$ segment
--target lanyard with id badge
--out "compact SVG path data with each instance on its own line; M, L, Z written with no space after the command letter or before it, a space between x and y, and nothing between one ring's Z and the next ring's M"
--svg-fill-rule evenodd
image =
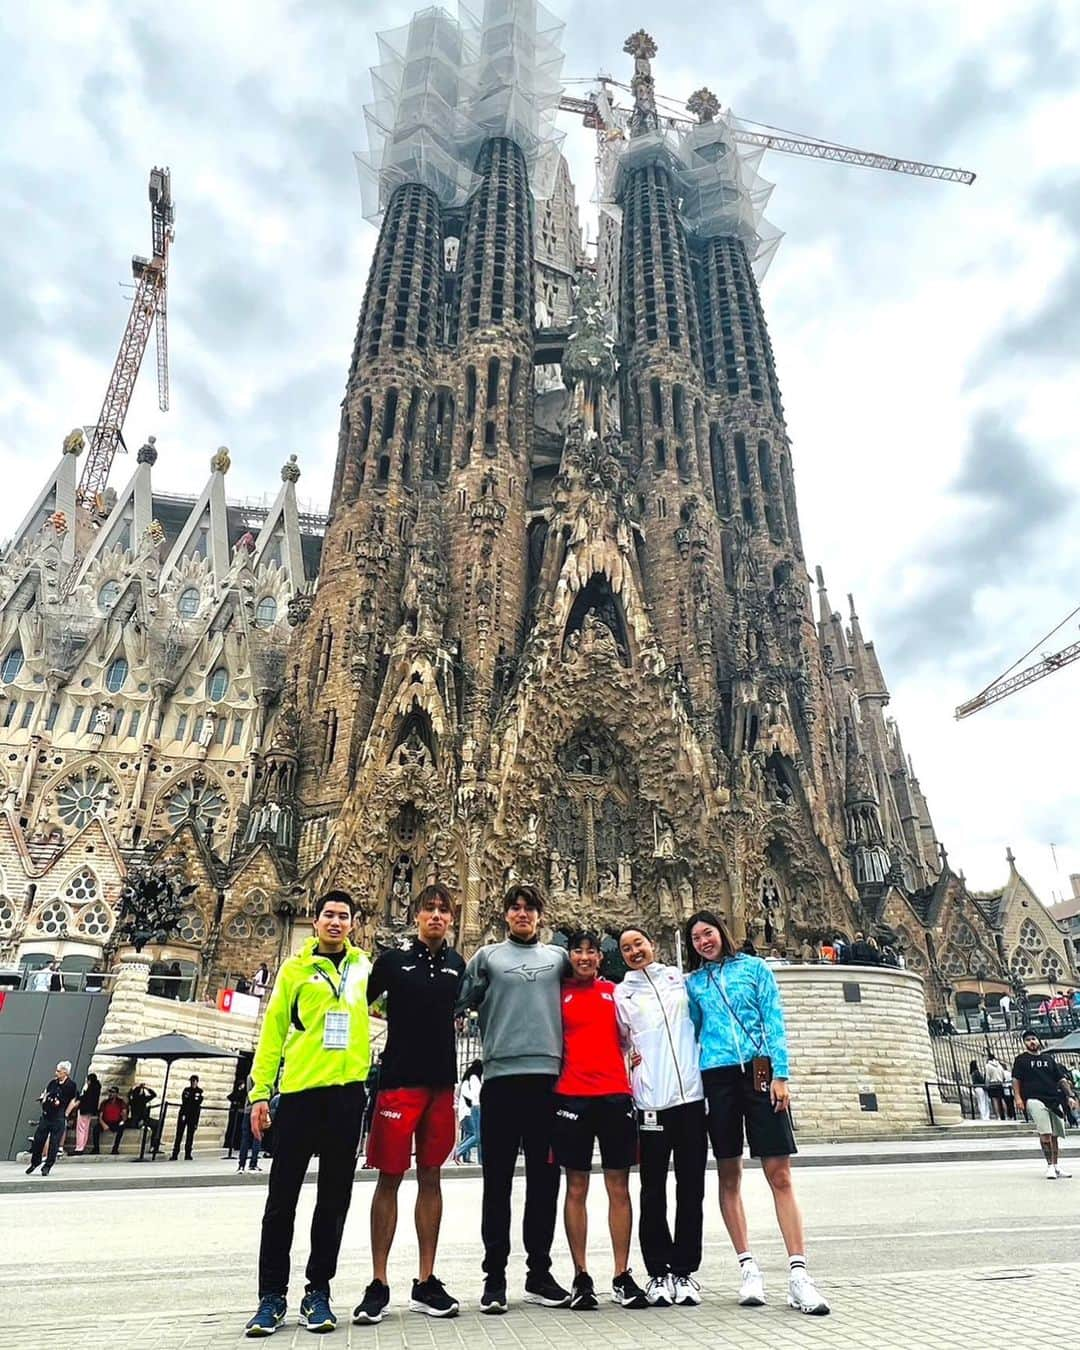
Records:
M329 1010L325 1013L322 1046L328 1050L347 1050L349 1043L350 1013L339 1008ZM339 973L339 980L336 985L328 974L322 969L317 967L316 972L327 984L333 993L336 1001L340 1003L345 981L345 973Z

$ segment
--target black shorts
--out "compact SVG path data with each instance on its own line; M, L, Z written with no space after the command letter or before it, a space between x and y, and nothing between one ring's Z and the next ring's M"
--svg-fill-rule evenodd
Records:
M702 1076L707 1106L707 1129L714 1156L718 1160L742 1157L744 1130L751 1156L757 1158L794 1155L797 1151L789 1112L774 1111L768 1092L754 1091L752 1066L735 1066L704 1070Z
M599 1142L602 1170L626 1170L637 1164L637 1128L632 1096L615 1094L587 1097L555 1096L554 1125L552 1135L552 1151L557 1164L569 1170L587 1172L591 1170L595 1142Z

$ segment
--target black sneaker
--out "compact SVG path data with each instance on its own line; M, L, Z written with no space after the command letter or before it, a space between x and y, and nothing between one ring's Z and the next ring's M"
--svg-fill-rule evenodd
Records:
M35 1172L40 1163L32 1163L25 1169L25 1175L30 1175Z
M366 1288L362 1302L353 1310L352 1321L356 1324L376 1324L381 1321L389 1302L390 1294L389 1286L374 1278Z
M582 1271L575 1275L573 1282L569 1305L570 1309L576 1311L592 1311L597 1310L599 1306L592 1279L587 1272Z
M448 1294L442 1282L433 1275L425 1281L414 1280L409 1306L411 1310L435 1317L445 1318L457 1316L459 1309L459 1302Z
M614 1302L627 1309L643 1309L649 1306L645 1291L637 1285L629 1268L612 1280L612 1298Z
M526 1278L524 1298L525 1302L553 1308L567 1306L571 1298L570 1293L558 1284L548 1271L541 1274L530 1273Z
M47 1164L42 1167L41 1172L41 1176L45 1177L49 1175L52 1169L52 1164Z
M314 1333L324 1333L332 1331L336 1325L337 1319L330 1306L330 1295L328 1289L307 1290L302 1300L299 1313L299 1325Z
M249 1338L265 1337L274 1334L285 1317L287 1305L284 1297L277 1295L264 1295L260 1299L257 1311L245 1326L245 1336Z
M506 1312L508 1306L505 1276L494 1276L490 1275L486 1277L480 1300L480 1312L486 1314L502 1314Z

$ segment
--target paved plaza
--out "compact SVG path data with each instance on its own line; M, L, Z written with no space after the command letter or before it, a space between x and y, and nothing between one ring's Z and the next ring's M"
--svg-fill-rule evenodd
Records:
M393 1311L379 1328L349 1326L347 1316L369 1277L366 1234L370 1180L357 1181L334 1295L342 1325L324 1344L384 1350L471 1347L517 1350L590 1338L606 1350L649 1344L724 1347L781 1346L1000 1348L1036 1312L1064 1330L1080 1277L1080 1181L1046 1182L1034 1148L1029 1161L988 1156L984 1161L800 1168L797 1181L808 1220L810 1264L835 1313L825 1320L800 1316L784 1306L784 1257L761 1174L747 1175L746 1198L755 1250L767 1274L769 1305L757 1311L735 1305L736 1266L712 1196L707 1207L702 1307L633 1313L610 1307L590 1315L532 1308L520 1303L521 1267L511 1264L511 1312L501 1319L478 1314L480 1181L474 1176L448 1175L439 1273L464 1306L460 1318L443 1323L402 1311L415 1258L409 1184L403 1188L401 1222L391 1265ZM68 1190L61 1168L30 1192L0 1194L0 1303L5 1309L0 1350L21 1350L107 1338L109 1343L186 1350L241 1346L240 1328L254 1306L254 1266L263 1188L248 1181L143 1189ZM590 1211L594 1276L602 1287L609 1275L599 1177ZM294 1270L289 1319L273 1346L313 1346L317 1341L294 1324L302 1283L302 1264ZM561 1232L554 1248L555 1273L568 1282L568 1258ZM315 1189L307 1186L302 1198L297 1230L305 1233ZM89 1171L70 1166L68 1182Z

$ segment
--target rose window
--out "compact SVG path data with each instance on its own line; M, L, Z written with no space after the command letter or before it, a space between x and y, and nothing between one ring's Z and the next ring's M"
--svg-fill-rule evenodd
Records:
M97 878L92 871L84 868L71 879L65 888L64 896L72 904L79 905L96 899L99 891Z
M216 823L226 810L227 800L223 791L216 785L189 780L178 786L169 798L167 809L168 822L172 828L177 828L186 820L192 820L204 831L208 823Z
M86 825L94 816L104 817L114 792L112 780L100 774L96 768L90 767L66 780L56 791L56 810L63 824L79 829Z
M79 927L82 932L91 937L103 937L108 934L112 925L112 917L109 910L105 904L99 901L90 906L81 916L79 922Z
M252 937L252 923L248 916L240 912L231 919L226 927L226 936L238 939L246 939Z
M201 915L194 911L185 911L179 917L176 929L176 937L179 941L194 945L202 943L206 936L206 927L205 922Z
M1041 974L1049 980L1060 981L1064 974L1064 969L1061 961L1056 953L1048 952L1043 958L1041 964Z
M1025 952L1018 949L1012 955L1010 961L1010 970L1014 975L1022 977L1030 977L1034 975L1035 969L1031 957Z
M277 937L277 926L273 916L265 915L258 918L253 925L253 937L262 940L268 940Z
M1035 924L1029 919L1025 919L1020 928L1019 937L1020 943L1033 950L1037 951L1044 945L1041 933Z
M37 929L44 934L55 936L67 930L70 918L67 908L63 903L57 900L52 900L40 912L37 918Z

